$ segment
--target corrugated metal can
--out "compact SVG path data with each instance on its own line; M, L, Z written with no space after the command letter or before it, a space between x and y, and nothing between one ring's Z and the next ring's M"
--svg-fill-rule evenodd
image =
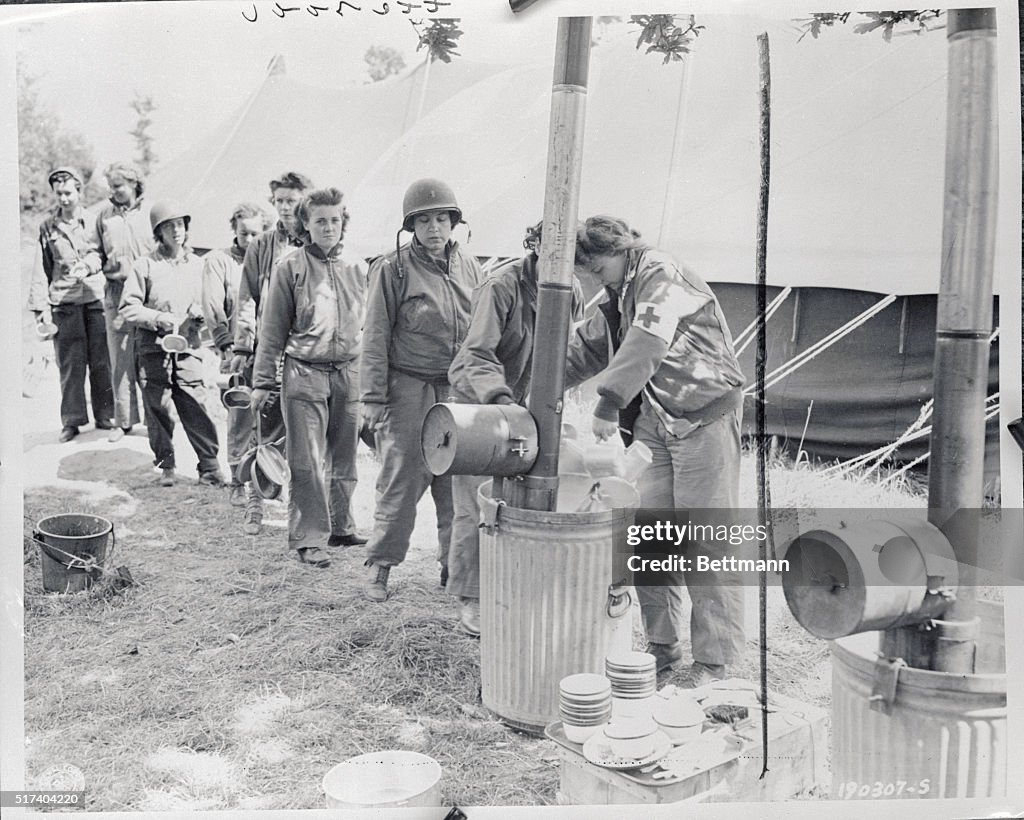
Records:
M907 667L900 667L888 713L870 708L876 672L878 633L870 632L832 641L833 695L832 753L833 799L969 798L1005 795L1007 773L1006 674L997 672L961 675Z
M501 505L491 499L491 482L486 482L479 492L484 525L480 532L481 670L483 704L507 724L536 734L559 716L559 681L574 672L603 674L605 657L612 651L630 649L632 633L632 597L628 588L615 582L626 575L619 573L612 543L616 527L627 525L627 509L571 513L536 511Z

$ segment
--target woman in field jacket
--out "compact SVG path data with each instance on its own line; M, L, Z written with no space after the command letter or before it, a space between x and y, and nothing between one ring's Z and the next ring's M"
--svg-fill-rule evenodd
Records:
M420 433L425 414L435 402L447 400L448 369L468 329L472 291L482 277L478 262L450 238L453 227L463 219L452 189L440 180L424 179L410 185L403 202L403 230L414 232L413 240L376 261L372 268L361 376L365 424L378 432L379 453L383 463L378 477L374 532L368 546L364 592L371 601L386 601L389 570L405 559L414 525L417 503L429 487L437 510L439 549L443 581L451 537L452 505L450 476L433 477L421 454Z
M288 543L302 562L323 568L331 563L324 549L329 543L351 545L366 543L357 534L350 505L357 481L355 458L358 438L358 362L362 343L367 287L367 269L364 262L343 257L342 242L348 218L340 189L311 190L298 207L298 216L307 238L304 248L284 257L271 275L267 303L263 310L253 374L252 406L259 411L275 388L278 364L282 354L281 399L286 431L286 457L291 472Z
M623 220L600 215L589 219L577 232L576 273L592 276L608 293L598 312L579 329L569 346L565 384L568 388L596 375L597 402L591 429L599 439L612 437L623 427L652 450L653 461L639 483L642 507L693 510L738 507L742 376L734 353L731 335L716 298L704 280L679 265L670 255L646 245ZM739 577L726 571L685 576L692 604L690 627L693 663L680 682L695 687L725 675L725 666L738 660L744 648L744 596ZM682 595L683 573L674 573L671 585L637 586L647 639L661 671L683 659L680 639L685 630ZM723 545L717 542L694 542L693 547L714 558L723 557ZM639 415L628 412L639 396Z

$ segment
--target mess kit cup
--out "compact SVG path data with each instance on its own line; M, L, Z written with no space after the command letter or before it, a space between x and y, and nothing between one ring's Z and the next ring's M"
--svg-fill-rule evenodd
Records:
M244 376L240 374L232 374L228 380L228 384L227 388L222 395L222 404L229 409L239 409L250 407L251 392L251 388L246 384Z
M36 326L35 330L38 337L42 340L47 341L52 339L58 334L58 328L56 324L52 322L38 322Z
M173 334L168 334L160 338L160 346L165 352L173 354L178 354L186 352L189 348L188 340L183 336L175 333Z

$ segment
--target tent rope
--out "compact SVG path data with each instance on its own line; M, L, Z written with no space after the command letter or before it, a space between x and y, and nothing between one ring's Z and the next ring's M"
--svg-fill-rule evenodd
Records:
M765 391L790 375L805 364L811 361L834 344L868 321L895 301L897 297L893 295L888 295L872 306L798 355L793 358L769 375L764 386ZM756 388L749 388L744 391L746 396L756 394Z
M902 467L897 471L879 482L879 486L885 486L894 481L916 465L928 459L930 455L930 450L927 450L920 456ZM1000 409L998 402L994 407L989 409L986 413L984 418L987 423L999 415ZM929 426L928 430L930 434L931 429Z
M929 436L932 430L932 426L920 426L932 415L933 403L930 399L922 408L918 418L902 435L893 442L877 449L824 469L821 474L829 477L845 475L877 459L878 463L882 462L897 449L904 444ZM986 410L985 421L989 421L998 414L1000 393L996 392L986 398L986 404L995 403Z
M741 354L756 337L761 328L770 319L792 292L792 287L786 287L769 303L763 317L758 317L745 328L734 340L734 346L737 357Z

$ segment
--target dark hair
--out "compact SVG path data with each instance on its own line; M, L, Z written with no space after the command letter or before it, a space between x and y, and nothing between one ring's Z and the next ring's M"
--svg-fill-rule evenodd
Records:
M303 198L295 211L302 228L302 237L308 244L310 237L305 225L310 215L310 208L318 206L342 206L342 229L341 233L343 239L349 219L348 211L343 205L343 192L337 188L331 186L330 188L313 190Z
M284 172L280 177L274 179L269 182L269 186L272 193L282 187L304 191L314 188L311 180L303 174L292 171Z
M265 210L258 205L250 202L244 202L236 206L232 213L230 220L230 224L233 231L236 230L238 222L258 216L262 217L262 226L263 230L269 229L271 222L270 217Z
M55 189L56 184L62 183L69 180L73 181L76 188L79 192L82 190L82 185L81 181L71 174L66 172L53 174L49 180L51 191Z
M128 162L120 161L108 165L104 172L104 176L109 184L112 177L119 176L128 181L135 181L136 197L142 196L144 189L143 175L137 167Z
M524 237L522 244L524 248L535 255L538 255L542 240L543 220L533 225L526 227Z
M587 219L577 230L575 257L575 263L579 265L586 264L595 256L617 255L634 248L645 246L640 240L640 233L632 229L624 220L610 216L598 215Z

